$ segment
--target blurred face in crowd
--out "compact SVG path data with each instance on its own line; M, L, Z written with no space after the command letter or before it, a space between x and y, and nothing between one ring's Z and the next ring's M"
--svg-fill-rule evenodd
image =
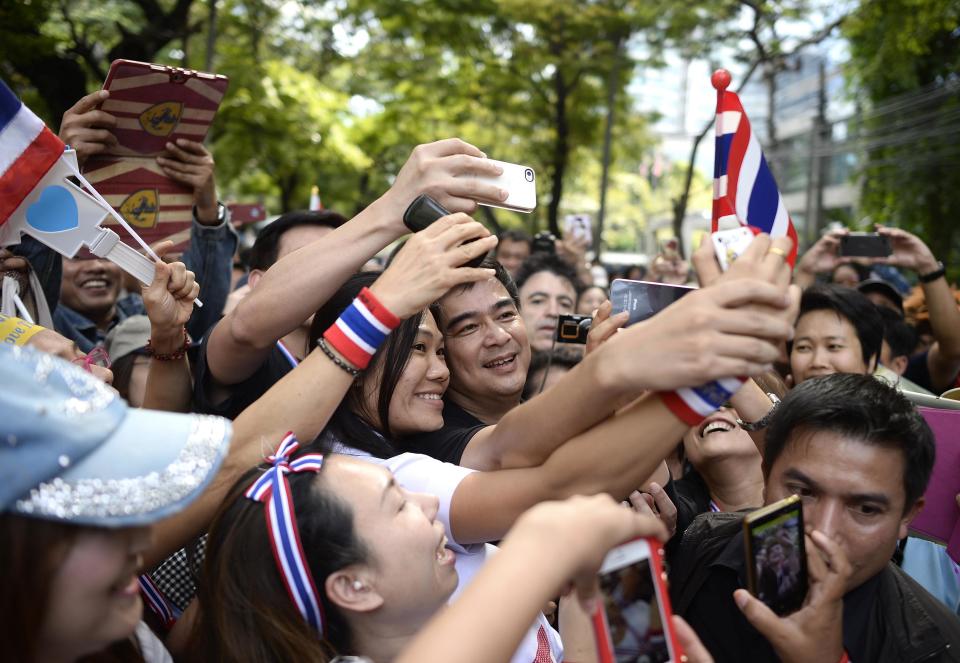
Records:
M466 289L455 288L441 299L442 323L448 364L451 370L451 391L471 399L482 398L518 398L522 391L530 361L530 347L525 326L517 308L505 287L495 277Z
M521 306L521 313L532 349L538 351L549 351L553 344L559 315L572 313L576 302L576 292L573 285L568 280L548 271L543 271L530 276L519 291Z
M101 325L108 323L115 314L115 306L120 294L122 270L111 261L96 259L64 259L61 289L61 303Z
M277 261L289 254L328 235L334 229L328 226L304 224L306 225L295 226L283 232L278 241L277 248ZM264 272L260 270L252 270L249 279L250 286L254 288Z
M860 281L859 273L850 265L839 265L834 271L831 279L833 283L851 288L855 288Z
M890 560L898 540L906 536L909 523L922 505L922 499L905 513L904 458L900 450L871 444L830 431L811 431L797 430L791 437L782 453L770 468L765 497L768 504L795 494L802 498L805 527L808 532L816 528L843 547L854 570L846 590L853 589L883 569Z
M389 407L390 428L392 433L402 435L439 430L443 425L443 396L449 383L449 373L444 354L444 342L432 314L427 310L420 326L410 355L392 395ZM383 365L381 360L375 370L364 395L367 415L377 428L381 428L377 415L377 401L382 377Z
M761 459L758 449L749 434L737 425L737 413L735 409L725 407L720 409L697 426L690 428L683 439L684 448L686 457L697 470L712 461L737 457L754 459L759 470Z
M529 257L531 251L529 243L524 241L517 241L509 239L504 239L499 242L496 252L496 258L512 277L515 277L520 267L526 258Z
M869 290L863 294L874 304L879 307L886 307L902 315L902 310L893 299L878 290Z
M111 643L131 635L141 618L142 608L137 578L142 561L141 554L150 544L150 528L101 529L83 528L78 534L54 573L49 596L49 604L41 630L40 660L54 660L56 652L70 660L101 650Z
M603 288L592 286L583 291L578 299L576 314L591 316L607 298L606 293Z
M864 363L861 345L856 330L850 321L831 310L813 310L800 317L795 328L795 336L790 357L791 372L794 384L798 384L809 378L836 373L854 373L865 374L873 369Z
M439 503L437 496L410 492L398 485L389 471L377 465L335 454L324 462L324 471L328 489L350 505L357 534L371 554L370 564L350 566L331 575L326 582L327 595L340 605L356 612L376 612L375 619L390 625L407 623L415 627L420 626L442 606L456 588L458 577L454 564L456 555L447 548L444 526L437 518ZM363 589L353 590L353 580L359 580Z

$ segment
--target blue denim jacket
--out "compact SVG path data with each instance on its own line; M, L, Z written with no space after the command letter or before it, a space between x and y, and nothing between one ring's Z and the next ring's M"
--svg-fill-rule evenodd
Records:
M221 317L229 291L233 257L238 243L238 236L230 224L229 211L225 210L225 221L215 226L204 226L197 221L194 210L190 244L181 259L190 270L194 272L197 282L201 284L199 298L205 306L195 309L186 326L191 338L199 340ZM60 303L53 314L56 331L76 342L81 351L86 352L103 343L106 334L85 316ZM140 293L133 293L121 298L117 303L117 315L110 327L133 315L146 314Z

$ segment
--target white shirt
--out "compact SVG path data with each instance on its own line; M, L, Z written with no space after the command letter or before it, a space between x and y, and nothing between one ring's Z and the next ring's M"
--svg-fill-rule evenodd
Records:
M392 472L396 481L407 490L435 495L439 498L438 518L445 528L449 547L457 553L455 565L459 577L458 586L450 599L451 603L473 579L489 555L495 553L498 548L489 544L461 544L455 540L450 523L450 510L453 496L461 481L475 470L444 462L422 454L405 453L386 459L377 458L337 442L332 447L334 452L361 458L385 467ZM536 620L524 636L518 649L511 659L511 663L532 663L537 653L537 632L542 625L549 639L553 659L558 663L563 660L563 647L559 634L549 624L543 614L539 613Z

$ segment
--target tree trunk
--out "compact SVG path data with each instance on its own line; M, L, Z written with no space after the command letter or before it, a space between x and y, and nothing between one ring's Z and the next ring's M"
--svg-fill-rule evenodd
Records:
M551 198L548 207L548 228L555 236L560 237L560 230L558 220L559 209L563 191L563 181L569 157L569 125L567 115L567 103L569 91L561 69L558 65L553 75L555 98L554 102L556 141L554 145L554 153L552 165Z
M294 172L289 175L279 178L278 183L280 190L281 213L286 213L294 209L294 203L293 198L300 179L298 173Z

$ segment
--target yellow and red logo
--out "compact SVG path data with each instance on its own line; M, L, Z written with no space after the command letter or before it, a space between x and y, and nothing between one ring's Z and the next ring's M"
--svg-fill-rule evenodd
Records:
M158 189L141 189L129 195L120 206L119 210L122 216L132 225L139 228L148 229L156 226L158 218Z
M162 137L170 135L174 130L179 122L183 108L183 103L169 101L157 104L144 111L139 117L139 121L144 130L152 135Z

